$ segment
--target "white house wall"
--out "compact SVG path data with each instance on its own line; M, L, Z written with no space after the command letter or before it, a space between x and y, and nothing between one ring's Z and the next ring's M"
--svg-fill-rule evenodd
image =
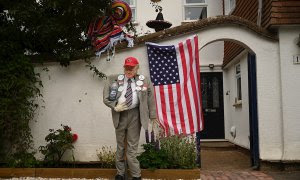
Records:
M56 129L60 128L60 124L68 125L72 128L72 132L78 134L79 138L74 144L75 147L74 154L77 161L97 161L96 151L103 146L110 146L115 149L116 145L114 128L112 121L110 109L103 104L102 99L102 94L104 82L97 77L93 77L93 73L87 68L82 60L74 61L66 68L62 67L57 63L51 63L44 66L40 66L36 67L36 71L41 73L41 78L43 85L42 91L44 103L40 101L40 106L45 106L45 108L40 108L35 118L31 123L31 127L35 146L37 148L42 145L46 144L44 138L49 133L48 128ZM117 53L115 57L111 62L107 62L105 54L101 60L97 58L93 60L95 66L108 75L123 72L123 60L128 56L134 56L138 58L140 62L140 73L148 76L148 66L146 56L146 50L144 46L143 47L132 49ZM140 145L145 143L144 131L142 129ZM49 68L49 73L41 70L45 67ZM66 155L64 159L71 160L71 156ZM41 153L36 156L42 158Z
M155 12L155 8L150 4L151 0L135 0L136 2L136 8L137 12L136 17L136 23L137 33L139 34L143 34L151 32L156 32L152 29L146 26L146 22L150 20L155 20L156 16L157 16L157 12ZM164 18L164 20L171 22L173 27L181 25L184 20L184 0L163 0L160 2L158 2L158 5L162 6L163 10L162 11ZM223 14L223 9L222 0L206 0L207 2L207 17L211 17L221 15Z
M200 61L202 66L207 66L210 64L219 65L219 66L223 64L224 50L224 43L223 41L220 41L216 42L209 44L200 50ZM202 37L200 36L199 38L201 39Z
M298 41L299 43L300 26L296 27L283 27L279 28L280 48L280 63L282 78L281 76L282 90L282 99L283 121L283 131L284 149L283 160L291 160L300 159L300 82L300 64L293 64L293 56L297 54L300 58L300 47L296 45Z
M223 88L224 96L224 113L225 135L225 139L226 139L240 146L250 149L249 132L249 109L248 86L248 78L247 51L244 51L238 56L234 59L230 67L223 70L223 82L224 90ZM233 106L235 103L235 99L237 96L236 88L235 69L235 64L240 64L241 70L242 104L237 106ZM235 129L235 138L230 133L231 129Z
M103 82L97 78L92 76L92 72L87 69L82 61L71 62L71 65L67 68L63 68L57 63L46 65L50 70L49 72L42 72L42 79L44 84L43 93L45 103L40 103L46 107L41 109L36 117L37 122L33 122L31 126L36 147L45 144L44 138L49 128L58 128L61 123L66 124L71 126L74 132L78 133L79 138L75 145L75 156L78 161L90 161L97 160L96 154L96 150L103 145L108 145L115 146L115 140L114 129L112 125L110 111L102 102L102 96ZM198 32L199 38L199 48L216 41L228 39L239 41L247 46L256 54L257 60L257 81L259 132L259 138L260 158L264 160L279 160L282 156L283 141L282 136L282 122L281 99L279 65L279 50L278 43L258 36L253 32L235 25L228 25L224 26L212 27ZM108 75L122 72L122 66L124 58L128 56L136 56L140 61L142 74L148 74L148 66L145 46L138 46L140 47L125 50L116 54L115 59L110 62L103 60L94 60L93 63L101 70ZM185 39L188 35L159 42L162 44L173 44ZM40 71L42 67L37 67L37 71ZM141 137L141 143L146 138Z

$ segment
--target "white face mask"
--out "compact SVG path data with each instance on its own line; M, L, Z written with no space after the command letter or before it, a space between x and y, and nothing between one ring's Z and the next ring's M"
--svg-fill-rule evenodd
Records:
M127 78L132 78L136 76L134 75L136 75L138 70L138 66L133 67L135 68L128 68L124 67L124 73Z

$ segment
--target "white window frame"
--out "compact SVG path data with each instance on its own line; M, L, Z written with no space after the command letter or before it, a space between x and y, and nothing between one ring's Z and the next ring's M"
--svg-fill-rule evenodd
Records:
M135 9L134 10L135 13L133 13L133 10L132 12L132 17L135 17L135 19L131 22L136 23L137 21L137 4L136 0L131 0L129 0L129 3L129 4L128 4L131 9L131 10ZM130 4L131 1L132 1L132 4Z
M235 103L236 103L240 104L242 101L242 86L241 71L241 64L239 63L235 65L235 78L236 90L236 94ZM238 79L240 79L240 87L238 84ZM237 68L239 67L239 72L237 72ZM239 96L240 93L240 98Z
M225 6L226 12L225 10L225 15L230 15L234 10L236 6L236 0L225 0Z
M185 8L188 7L206 7L206 11L208 6L208 5L207 1L209 0L203 0L206 2L202 3L187 3L186 0L183 0L183 22L190 22L199 20L200 19L190 20L186 20L185 13ZM207 14L205 15L208 17ZM207 13L207 11L205 12Z

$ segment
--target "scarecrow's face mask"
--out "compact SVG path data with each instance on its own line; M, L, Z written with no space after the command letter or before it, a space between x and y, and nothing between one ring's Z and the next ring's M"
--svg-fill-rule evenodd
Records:
M135 76L137 73L138 69L138 65L134 66L124 66L124 73L127 78L131 78L135 77Z

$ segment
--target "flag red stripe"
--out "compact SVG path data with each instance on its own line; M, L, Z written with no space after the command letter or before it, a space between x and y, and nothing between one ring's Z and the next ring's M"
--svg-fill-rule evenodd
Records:
M195 121L197 125L197 129L199 129L200 123L198 123L199 118L200 120L199 109L199 105L198 103L199 97L197 93L196 82L195 84L194 70L193 65L194 67L194 62L193 51L192 47L191 42L190 40L187 40L187 45L189 54L190 62L190 75L192 88L194 101L196 112L196 119L194 119L194 123Z
M201 125L198 127L198 131L201 131L203 129L204 125L204 121L202 109L202 99L201 86L200 69L200 61L198 49L199 48L198 43L198 36L196 36L194 37L195 47L195 55L196 67L197 73L198 85L198 89L200 104L199 102L200 106L200 109L199 107L200 113L199 111L200 119L199 117L198 122Z
M186 61L184 51L183 43L179 43L179 50L182 64L183 76L184 74L183 78L184 76L184 82L180 82L183 84L186 84L187 82L187 72Z
M173 92L172 88L172 84L169 84L168 86L169 102L170 110L171 118L175 134L178 134L178 131L176 121L175 110L174 105Z
M181 86L178 82L176 85L177 93L177 97L178 105L179 115L181 126L183 133L183 134L187 134L186 131L186 129L184 120L184 116L182 102L181 97L182 99L181 94Z
M166 107L166 103L169 103L165 101L165 98L164 89L163 85L160 85L159 88L161 103L162 112L163 116L164 124L166 129L164 130L166 130L166 134L169 135L169 128L167 116Z
M186 101L186 105L188 114L188 117L190 129L190 130L191 135L194 131L193 117L192 116L191 108L189 96L187 84L187 68L186 63L185 54L184 50L183 45L182 43L179 43L179 50L181 58L184 77L184 82L180 82L184 84L184 93Z

